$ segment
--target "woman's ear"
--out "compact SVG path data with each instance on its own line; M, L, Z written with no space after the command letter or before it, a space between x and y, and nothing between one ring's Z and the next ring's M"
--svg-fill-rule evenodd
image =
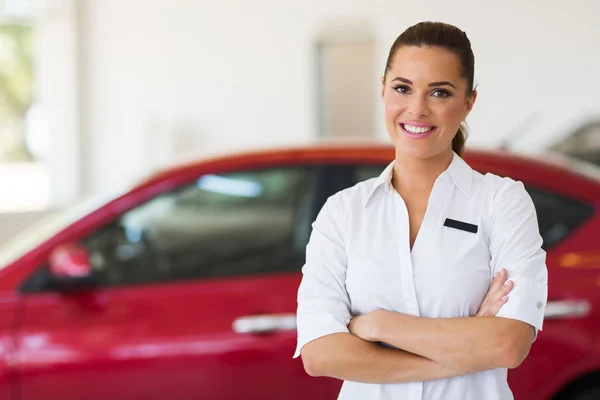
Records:
M466 108L464 118L465 120L473 108L474 105L477 99L478 92L475 90L467 97L466 102Z
M383 77L381 77L381 98L383 99L385 91L385 76Z

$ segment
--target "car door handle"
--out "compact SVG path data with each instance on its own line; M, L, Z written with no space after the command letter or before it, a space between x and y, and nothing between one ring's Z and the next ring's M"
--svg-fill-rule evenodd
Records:
M296 315L291 313L289 314L270 314L250 316L246 316L238 318L233 322L233 330L237 333L264 333L280 331L288 331L296 329Z
M590 310L590 303L584 300L562 300L558 301L549 301L546 306L544 316L545 319L555 319L578 318L582 318L588 315Z

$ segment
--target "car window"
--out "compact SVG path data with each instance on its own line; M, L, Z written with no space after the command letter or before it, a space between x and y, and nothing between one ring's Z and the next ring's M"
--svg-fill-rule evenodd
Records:
M307 229L314 214L310 209L314 204L316 167L266 169L219 175L206 175L179 190L161 195L125 213L119 218L82 241L90 252L90 261L102 285L116 285L163 281L239 276L290 271L299 271L304 261L304 253L307 240Z
M584 222L592 216L594 210L592 205L581 201L570 198L564 195L530 185L525 183L525 186L532 199L536 209L540 233L543 239L543 248L546 250L553 247L566 238ZM357 182L379 176L387 165L379 166L364 166L356 167L354 175L356 183Z
M257 169L234 173L201 176L195 181L174 191L162 194L128 211L82 240L89 252L92 267L99 286L127 285L152 282L220 278L291 272L298 273L304 263L306 247L312 230L311 225L329 196L353 184L353 165L312 165L308 166ZM28 293L54 290L47 262L26 279L20 288L21 292Z
M584 222L592 216L594 210L592 205L565 196L554 192L526 185L526 188L530 195L535 205L540 232L544 241L543 246L545 250L554 247L561 241L566 238Z

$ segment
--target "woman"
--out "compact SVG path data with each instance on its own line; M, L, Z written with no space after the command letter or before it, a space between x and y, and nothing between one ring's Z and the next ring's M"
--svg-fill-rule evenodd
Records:
M330 197L314 223L298 295L298 345L295 357L301 356L307 372L313 376L327 376L345 380L339 399L427 399L504 400L513 398L507 383L507 369L517 367L527 355L537 331L541 329L547 294L547 271L533 203L521 183L490 174L482 175L472 170L461 158L465 140L463 123L478 97L474 87L474 57L466 34L452 25L427 22L414 25L397 38L390 51L382 81L386 128L395 147L395 159L378 178L368 180Z

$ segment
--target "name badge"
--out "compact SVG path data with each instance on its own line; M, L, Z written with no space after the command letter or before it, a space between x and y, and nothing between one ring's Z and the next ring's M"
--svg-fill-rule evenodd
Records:
M478 226L476 225L460 221L455 220L448 218L447 217L444 223L444 226L464 231L473 233L477 233L478 231Z

